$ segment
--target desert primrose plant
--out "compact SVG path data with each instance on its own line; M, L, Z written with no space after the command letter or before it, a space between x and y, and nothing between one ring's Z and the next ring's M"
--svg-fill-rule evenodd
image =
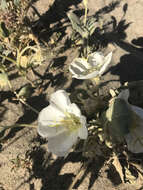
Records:
M93 51L93 48L91 44L89 44L89 40L92 39L92 35L93 35L97 26L96 22L100 21L98 20L93 16L87 17L88 4L88 0L83 0L84 8L85 6L85 11L84 20L81 19L76 15L72 12L68 12L68 17L72 25L73 30L77 33L81 41L80 51L81 51L80 57L74 59L71 64L70 63L69 69L72 74L72 77L78 79L91 79L94 83L98 84L100 80L101 75L104 73L112 59L112 52L105 56L104 55L101 51Z
M78 179L81 174L88 166L95 157L106 155L107 151L111 154L109 160L110 163L115 167L121 178L122 182L124 182L124 178L132 183L135 181L128 167L125 167L121 165L118 157L119 155L118 149L124 150L127 142L127 147L130 152L137 153L142 152L143 148L142 141L143 109L136 106L130 105L128 102L129 90L127 89L122 91L117 95L110 100L108 107L103 114L97 116L96 120L90 124L86 123L86 118L82 115L80 110L77 105L71 102L65 90L59 90L50 95L50 105L46 107L39 113L38 120L38 126L37 130L40 136L48 139L48 150L59 157L63 157L67 156L73 146L78 142L78 138L85 140L82 149L80 150L84 156L88 158L88 162L84 163L83 168L79 172L71 185L69 189L73 189L72 188ZM128 165L134 166L138 172L139 167L135 165L128 161ZM124 168L125 173L121 172Z
M82 139L87 139L88 137L87 135L86 120L84 116L82 116L80 111L76 104L71 103L67 93L63 90L59 90L51 95L50 100L50 105L42 110L39 115L38 120L38 133L43 137L48 137L49 141L49 150L59 156L64 156L69 150L76 141L78 136ZM97 127L99 132L95 135L99 135L99 139L107 145L107 147L111 148L117 144L122 142L127 141L128 149L133 152L137 153L142 151L141 145L142 145L141 137L141 133L139 137L138 131L142 132L142 118L143 111L140 107L130 105L127 101L129 94L129 90L123 90L117 97L113 98L109 104L109 107L102 116L103 117L98 117L98 121L103 120L101 121L105 121ZM137 133L136 139L132 138L133 134ZM62 150L62 146L66 148ZM139 147L139 143L141 143ZM74 137L71 136L74 135Z
M48 147L49 151L58 156L63 157L67 155L72 147L78 142L78 139L83 139L84 143L83 147L80 151L89 159L89 161L97 156L104 156L104 151L100 150L100 145L109 148L113 153L112 157L114 165L121 176L123 176L120 163L118 157L119 152L115 148L121 146L121 150L127 146L128 150L134 153L138 153L143 152L142 128L143 118L143 110L136 106L130 105L128 102L129 91L127 90L123 91L109 101L108 107L106 106L99 112L95 118L93 118L94 122L89 122L87 117L82 115L80 108L75 103L71 103L68 93L64 90L59 90L51 94L49 102L50 104L39 112L32 107L31 105L27 104L24 98L28 90L28 86L21 89L18 93L14 91L11 83L8 77L8 70L4 60L6 60L12 63L18 71L20 75L26 77L27 72L32 68L42 63L43 58L41 49L36 42L34 46L30 46L30 41L25 41L25 37L22 39L24 35L20 36L17 41L15 37L11 39L11 33L8 29L8 23L1 22L0 31L0 36L2 49L0 52L1 59L0 70L0 83L1 87L8 85L19 101L33 111L38 115L38 124L37 131L40 136L48 139ZM85 12L84 20L79 19L74 13L69 13L68 16L72 24L73 29L75 30L82 42L81 45L83 50L81 58L75 58L71 64L69 69L73 78L82 79L91 79L101 77L110 63L112 58L112 52L111 52L105 56L99 51L92 51L92 47L90 47L88 42L90 37L92 36L96 28L96 19L91 17L90 20L87 16L87 5L88 1L84 0ZM6 129L16 127L31 127L31 125L25 124L20 124L16 124L11 126L0 127L0 132ZM19 39L24 40L25 43L21 43ZM19 4L19 0L13 2ZM18 165L19 163L19 157L18 159Z

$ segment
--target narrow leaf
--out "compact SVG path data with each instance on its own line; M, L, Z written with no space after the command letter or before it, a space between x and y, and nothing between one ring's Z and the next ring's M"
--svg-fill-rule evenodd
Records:
M125 175L126 179L129 183L134 184L136 181L136 177L133 175L132 174L130 170L126 167L125 168Z

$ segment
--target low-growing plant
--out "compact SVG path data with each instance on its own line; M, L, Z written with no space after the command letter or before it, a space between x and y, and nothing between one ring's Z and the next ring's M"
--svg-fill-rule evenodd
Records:
M128 100L130 93L127 86L123 86L122 89L115 90L110 90L109 96L105 104L103 103L91 119L89 119L87 114L82 114L82 111L86 112L80 109L80 104L71 102L69 94L64 90L57 90L56 92L52 93L49 99L50 104L41 111L40 113L30 105L26 103L25 99L29 89L28 85L24 87L17 92L14 90L8 76L9 74L9 67L6 62L12 63L19 73L19 75L23 76L31 83L27 77L27 72L32 68L42 63L43 57L41 48L37 40L30 34L21 33L17 35L18 30L15 27L12 33L10 29L10 24L1 18L0 29L0 55L1 59L0 66L0 86L3 87L8 85L19 101L27 106L38 115L38 123L37 132L44 138L48 138L48 145L49 151L58 156L63 157L67 156L73 146L77 143L79 138L84 140L81 149L77 150L82 152L83 156L87 157L88 161L85 167L87 168L91 161L98 156L108 157L108 161L115 167L123 182L127 179L129 179L131 183L136 179L131 180L130 177L131 176L130 167L133 166L137 169L138 173L142 174L139 167L128 160L128 151L135 153L143 153L143 109L129 103ZM71 11L68 15L75 33L74 40L77 38L81 41L80 47L81 57L75 58L69 67L71 73L73 78L85 80L85 79L95 81L91 84L96 88L96 101L93 93L87 93L88 99L92 98L88 95L93 94L93 105L98 106L97 102L102 101L99 91L100 87L99 82L102 75L112 60L112 52L106 55L101 52L95 50L95 45L92 46L89 42L97 27L95 23L98 22L94 16L88 17L87 14L87 10L88 1L84 0L85 12L83 20ZM8 1L2 0L2 10L5 11L7 7L12 5L15 19L17 18L17 8L15 11L15 7L22 5L23 1ZM29 162L17 156L16 159L11 160L14 169L21 167L29 166ZM1 127L0 132L12 127L28 127L28 124L16 124L14 125ZM122 154L126 157L127 166L122 166L119 156ZM75 178L70 188L71 190L77 179L79 178ZM35 45L30 45L32 41ZM122 168L125 172L123 173Z

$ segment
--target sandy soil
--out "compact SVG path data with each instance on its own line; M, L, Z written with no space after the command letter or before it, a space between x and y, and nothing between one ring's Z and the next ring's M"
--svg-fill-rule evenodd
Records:
M79 152L72 152L65 158L57 158L49 153L47 149L46 140L38 136L36 129L22 128L15 128L6 131L5 134L2 134L3 139L0 143L0 190L68 190L72 182L81 166L82 162L86 160ZM114 44L115 50L113 56L112 62L109 68L102 78L103 85L100 94L107 94L110 88L116 89L126 82L143 80L143 31L143 25L142 21L143 15L143 1L139 0L126 0L122 1L100 0L89 0L89 15L95 14L96 12L105 11L104 18L105 21L112 17L117 24L118 31L107 31L105 38ZM27 102L32 105L39 111L48 104L47 96L48 96L57 89L65 89L69 92L71 92L80 85L83 85L81 81L72 80L68 70L68 66L73 59L78 54L73 48L67 49L63 52L58 54L58 56L53 53L53 58L48 59L36 70L40 75L44 77L42 88L42 92L35 91ZM66 13L71 9L76 10L83 9L83 6L79 0L71 0L66 3L61 0L37 0L32 6L29 11L29 17L32 21L33 31L39 38L39 39L49 43L54 36L53 27L64 26L67 19ZM84 190L141 190L143 187L143 183L140 179L136 180L134 184L122 183L120 177L113 167L106 163L106 159L102 157L96 157L91 163L76 183L73 189ZM37 126L37 115L27 108L13 99L12 94L8 91L2 91L0 94L1 101L0 114L0 125L11 125L17 123L25 123ZM132 98L134 104L143 106L142 96L143 97L142 89L138 88L135 100ZM21 78L14 78L12 82L17 90L26 83ZM57 47L63 46L68 34L69 30L64 28L62 40L59 40ZM115 8L109 12L111 3ZM31 76L33 81L40 76ZM53 64L52 68L48 69L49 64ZM53 52L55 51L56 47L53 47ZM140 159L143 159L141 154Z

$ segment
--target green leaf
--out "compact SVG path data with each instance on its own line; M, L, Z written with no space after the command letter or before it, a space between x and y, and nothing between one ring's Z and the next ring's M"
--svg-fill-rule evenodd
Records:
M89 33L88 35L88 29L87 31L86 27L84 27L80 20L74 13L70 12L69 14L68 12L68 18L70 19L73 29L77 32L84 38L88 38Z
M87 22L87 26L86 26L89 32L90 37L94 32L97 26L97 22L96 19L92 17L93 18L90 18Z
M26 85L20 89L20 90L18 94L19 97L28 98L30 96L31 92L31 86L32 85L28 84Z
M14 5L18 6L20 2L20 0L14 0Z

